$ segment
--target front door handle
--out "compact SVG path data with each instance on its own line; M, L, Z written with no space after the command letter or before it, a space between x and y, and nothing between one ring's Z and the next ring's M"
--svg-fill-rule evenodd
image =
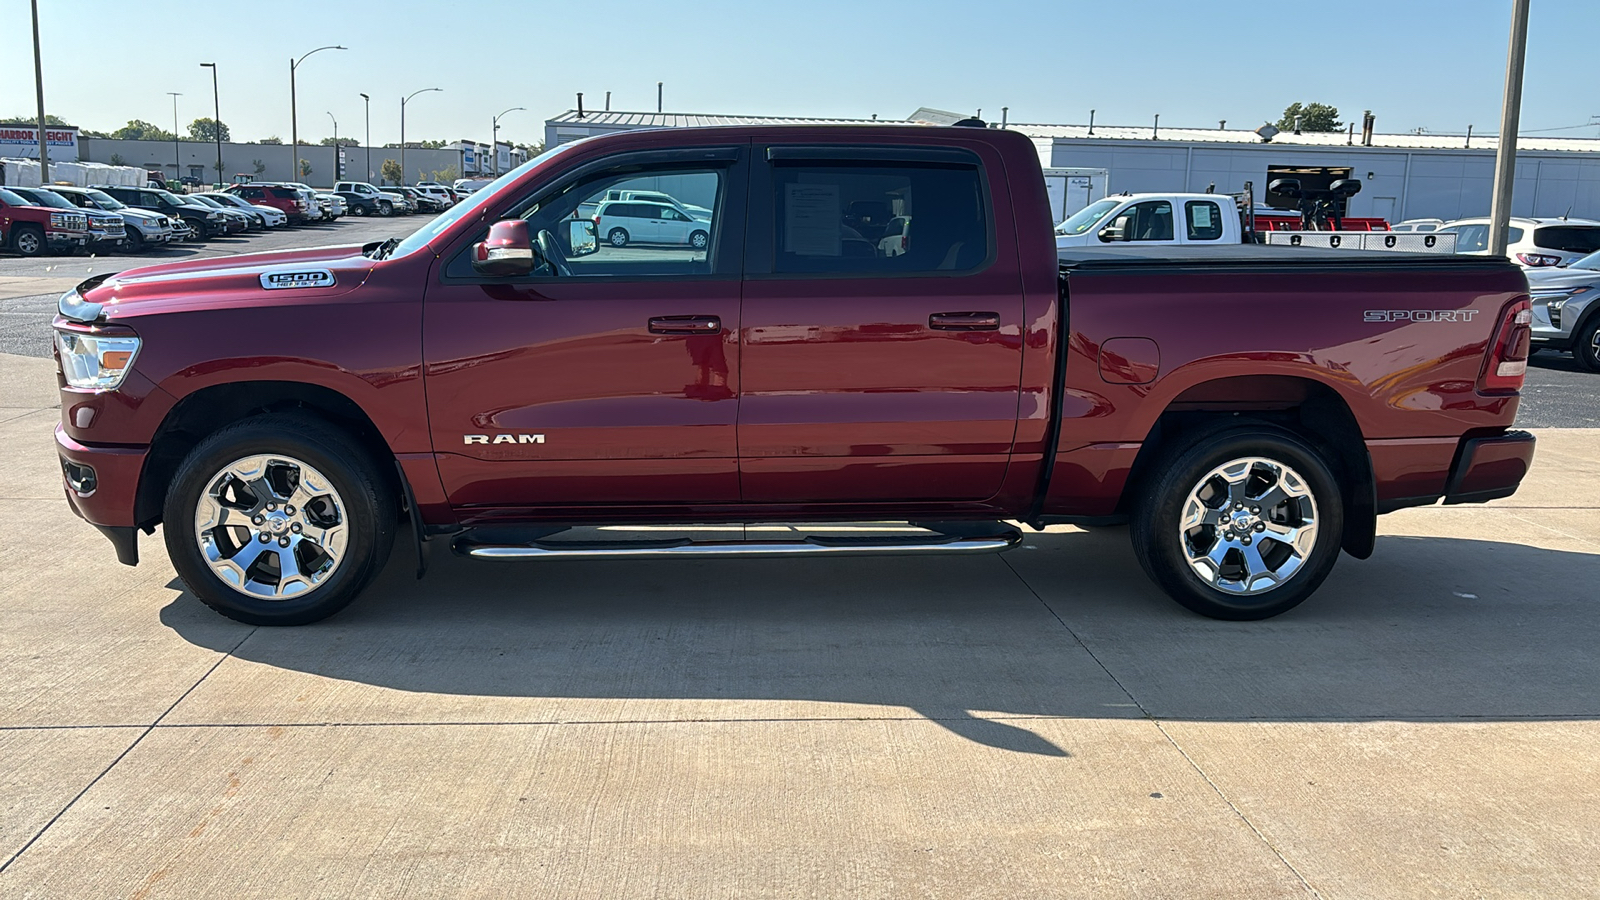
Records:
M1000 315L994 312L954 312L932 314L929 318L929 327L935 330L997 330L1000 326Z
M668 335L701 334L716 334L721 332L720 318L716 316L664 316L650 318L648 325L650 333Z

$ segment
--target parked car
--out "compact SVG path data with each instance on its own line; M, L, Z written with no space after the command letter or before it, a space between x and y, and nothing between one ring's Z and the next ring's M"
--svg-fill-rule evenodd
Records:
M226 223L226 235L258 228L265 228L264 220L253 213L236 208L230 204L226 205L203 194L185 194L185 199L192 203L202 204L222 212Z
M103 253L121 249L125 242L125 227L120 216L114 213L81 209L88 218L88 239L84 247L92 252ZM12 187L12 191L34 205L77 211L81 208L61 195L44 188Z
M99 189L54 185L49 189L80 208L117 214L124 224L124 249L131 253L141 253L147 246L164 244L174 239L173 221L160 213L129 207Z
M209 239L223 233L227 226L225 218L220 210L182 198L166 190L108 185L97 185L97 189L128 205L157 212L174 219L180 219L189 226L192 239L201 240Z
M910 244L909 240L911 217L907 216L897 216L890 219L879 242L878 252L885 257L890 257L902 255L908 251Z
M1590 372L1600 372L1600 301L1600 251L1582 258L1563 268L1532 268L1526 272L1532 300L1532 342L1535 349L1570 351L1581 365Z
M633 244L689 245L697 250L705 249L710 243L711 222L693 218L677 208L656 202L634 201L602 201L598 206L593 218L598 233L611 247L620 248Z
M322 211L322 219L326 221L334 221L343 216L346 212L347 207L345 201L335 193L318 191L316 195L319 205Z
M1521 266L1528 268L1558 267L1568 265L1600 249L1600 221L1584 219L1512 217L1509 221L1507 255ZM1438 227L1437 232L1456 234L1456 253L1487 254L1490 218L1480 217L1449 221Z
M1434 232L1444 224L1444 220L1435 218L1407 219L1391 226L1389 231L1404 233L1413 233Z
M492 183L495 179L475 178L464 178L453 181L452 188L463 197L467 196Z
M441 202L429 195L413 187L407 186L399 186L393 189L411 202L417 212L425 213L442 211L444 207Z
M0 248L11 250L25 256L38 256L48 253L70 253L88 244L88 215L82 210L66 211L49 206L41 206L9 189L0 188Z
M640 200L659 203L674 207L692 218L710 221L713 211L706 207L684 203L664 192L649 190L631 190L613 189L606 192L602 200Z
M283 211L273 206L262 204L252 204L241 196L223 191L205 192L201 195L228 207L257 215L261 221L263 226L270 229L288 225L288 217Z
M274 207L284 214L290 224L298 225L306 222L309 215L309 208L299 191L292 188L268 183L246 183L229 186L223 192L236 196L253 205L262 205Z
M568 144L412 235L371 244L186 260L94 277L60 296L54 329L63 410L101 408L101 416L63 415L55 428L67 503L108 537L123 563L138 561L138 531L161 525L168 557L191 594L221 613L252 624L304 624L341 610L382 570L397 534L471 558L505 560L809 556L998 552L1023 541L1014 525L1130 521L1134 554L1152 579L1189 610L1223 619L1263 619L1299 605L1323 582L1342 551L1363 559L1375 551L1378 513L1438 502L1480 502L1514 494L1533 457L1534 437L1511 429L1525 376L1531 316L1524 274L1505 260L1458 255L1365 254L1272 246L1056 249L1039 153L1028 137L1003 129L885 125L633 130ZM712 221L707 249L598 254L596 224L574 213L599 192L640 179L642 170L707 180L736 221ZM904 520L904 533L729 542L551 541L566 526L707 521ZM918 223L918 240L897 256L844 248L852 203L893 203Z
M436 182L419 182L415 187L418 191L427 195L439 203L441 209L447 209L455 204L456 198L449 188Z

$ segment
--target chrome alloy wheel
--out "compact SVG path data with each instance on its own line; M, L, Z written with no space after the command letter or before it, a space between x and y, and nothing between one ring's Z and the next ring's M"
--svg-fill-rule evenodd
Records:
M1184 554L1193 571L1210 586L1236 596L1261 595L1287 582L1306 562L1316 544L1318 531L1317 506L1309 485L1299 473L1281 462L1256 456L1228 461L1208 472L1190 492L1183 505L1178 534Z
M255 455L236 460L213 475L197 503L194 532L202 554L214 574L232 589L249 596L271 600L284 600L315 589L337 570L345 555L349 532L345 505L329 479L316 469L300 460L280 455Z

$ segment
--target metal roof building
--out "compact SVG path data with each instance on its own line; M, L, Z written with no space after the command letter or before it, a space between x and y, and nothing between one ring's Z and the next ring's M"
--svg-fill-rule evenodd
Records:
M1109 174L1108 192L1177 191L1240 191L1251 181L1259 199L1264 196L1268 167L1345 167L1364 187L1349 203L1347 215L1382 217L1391 221L1427 217L1447 219L1488 214L1498 138L1482 136L1374 133L1367 145L1359 132L1276 134L1269 142L1250 130L1136 126L1008 123L1007 127L1033 138L1045 167L1105 169ZM1600 218L1600 138L1519 137L1513 215ZM774 124L891 124L891 120L596 111L568 111L546 121L546 147L592 135L645 128ZM925 107L898 123L950 124L961 115Z

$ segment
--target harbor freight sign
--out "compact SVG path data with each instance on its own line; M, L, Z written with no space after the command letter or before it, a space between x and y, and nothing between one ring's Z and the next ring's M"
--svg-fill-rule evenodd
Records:
M0 157L38 158L38 130L36 126L21 124L0 124ZM53 161L79 161L78 128L74 126L46 127L45 134L49 158Z

